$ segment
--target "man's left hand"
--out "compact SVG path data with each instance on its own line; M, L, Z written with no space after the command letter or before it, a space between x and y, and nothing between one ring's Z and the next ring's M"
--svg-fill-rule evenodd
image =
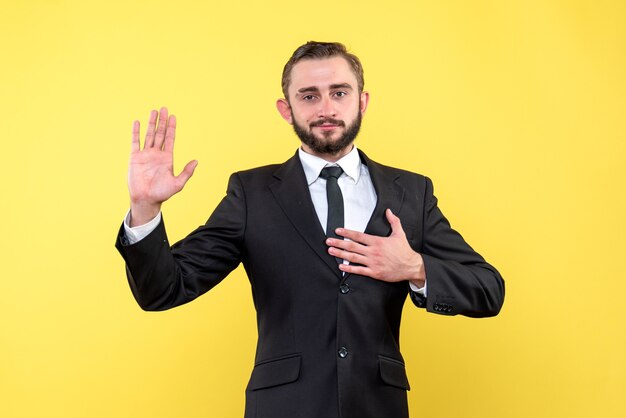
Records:
M409 244L399 218L387 208L386 213L387 219L391 226L392 232L389 237L380 237L342 228L335 229L338 235L348 239L344 240L330 238L325 241L329 247L328 252L334 256L359 265L345 264L339 264L339 269L347 273L357 274L388 282L394 282L409 280L419 287L423 287L425 283L425 271L422 256L411 248Z

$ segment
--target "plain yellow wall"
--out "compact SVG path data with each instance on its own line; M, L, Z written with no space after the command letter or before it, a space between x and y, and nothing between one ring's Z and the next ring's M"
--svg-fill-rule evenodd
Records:
M363 59L371 100L358 143L373 159L431 176L444 213L472 245L501 270L507 285L507 298L500 317L483 320L438 316L406 305L401 339L413 390L409 393L412 416L449 418L554 417L625 417L626 413L625 233L626 121L626 4L622 1L513 0L509 1L247 1L243 2L161 1L67 1L3 1L0 15L1 215L2 223L0 299L0 417L40 417L242 417L244 389L252 367L256 337L254 312L248 282L241 268L210 293L188 305L163 313L145 313L135 304L126 282L122 260L113 247L115 235L128 205L126 174L132 119L145 121L150 109L166 104L178 118L177 166L196 158L201 163L187 188L164 207L170 238L173 242L204 222L224 193L228 176L233 171L285 160L294 153L299 142L273 106L280 93L280 71L293 50L308 40L340 40Z

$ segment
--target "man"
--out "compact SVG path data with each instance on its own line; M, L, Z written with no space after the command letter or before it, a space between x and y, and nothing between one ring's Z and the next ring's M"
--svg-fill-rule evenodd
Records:
M408 417L406 390L410 389L398 343L401 312L408 293L416 306L444 315L489 316L498 314L504 299L504 283L498 272L464 242L438 210L431 181L424 176L377 164L353 146L370 97L363 89L363 71L359 60L338 43L310 42L298 48L285 66L282 85L285 97L276 102L280 114L294 129L303 144L294 157L284 163L236 173L230 177L227 194L206 223L170 249L160 213L161 203L182 189L198 163L190 161L179 176L173 175L172 162L176 120L165 108L151 113L143 149L139 142L139 122L134 122L129 177L131 208L115 244L127 263L127 275L134 296L144 310L163 310L191 301L222 281L239 263L243 263L251 283L259 332L255 365L246 392L245 417L357 418Z

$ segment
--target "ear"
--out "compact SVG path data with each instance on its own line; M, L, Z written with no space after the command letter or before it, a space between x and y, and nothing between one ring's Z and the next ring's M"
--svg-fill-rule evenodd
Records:
M369 101L369 93L365 91L362 91L360 97L360 108L361 114L364 114L367 108Z
M292 116L291 112L291 108L288 101L282 98L277 100L276 105L277 108L282 118L288 122L289 124L293 124Z

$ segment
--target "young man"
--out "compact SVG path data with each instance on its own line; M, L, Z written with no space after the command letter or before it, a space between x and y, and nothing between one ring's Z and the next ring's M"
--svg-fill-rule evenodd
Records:
M504 298L503 278L452 229L438 208L431 181L427 177L375 163L353 145L370 98L363 88L363 72L359 59L337 43L310 42L298 48L284 68L282 88L285 96L276 103L281 116L293 126L302 144L296 155L285 163L234 173L230 179L226 195L205 224L170 248L160 213L160 204L182 189L197 164L190 161L179 176L173 175L172 162L176 120L165 108L151 113L144 146L140 147L138 122L134 123L129 178L131 209L119 233L116 245L126 262L128 279L136 300L145 310L163 310L191 301L217 284L242 262L250 279L258 320L257 358L246 392L246 417L359 418L408 417L406 390L410 389L399 347L399 328L403 305L408 294L416 306L444 315L489 316L498 314Z

